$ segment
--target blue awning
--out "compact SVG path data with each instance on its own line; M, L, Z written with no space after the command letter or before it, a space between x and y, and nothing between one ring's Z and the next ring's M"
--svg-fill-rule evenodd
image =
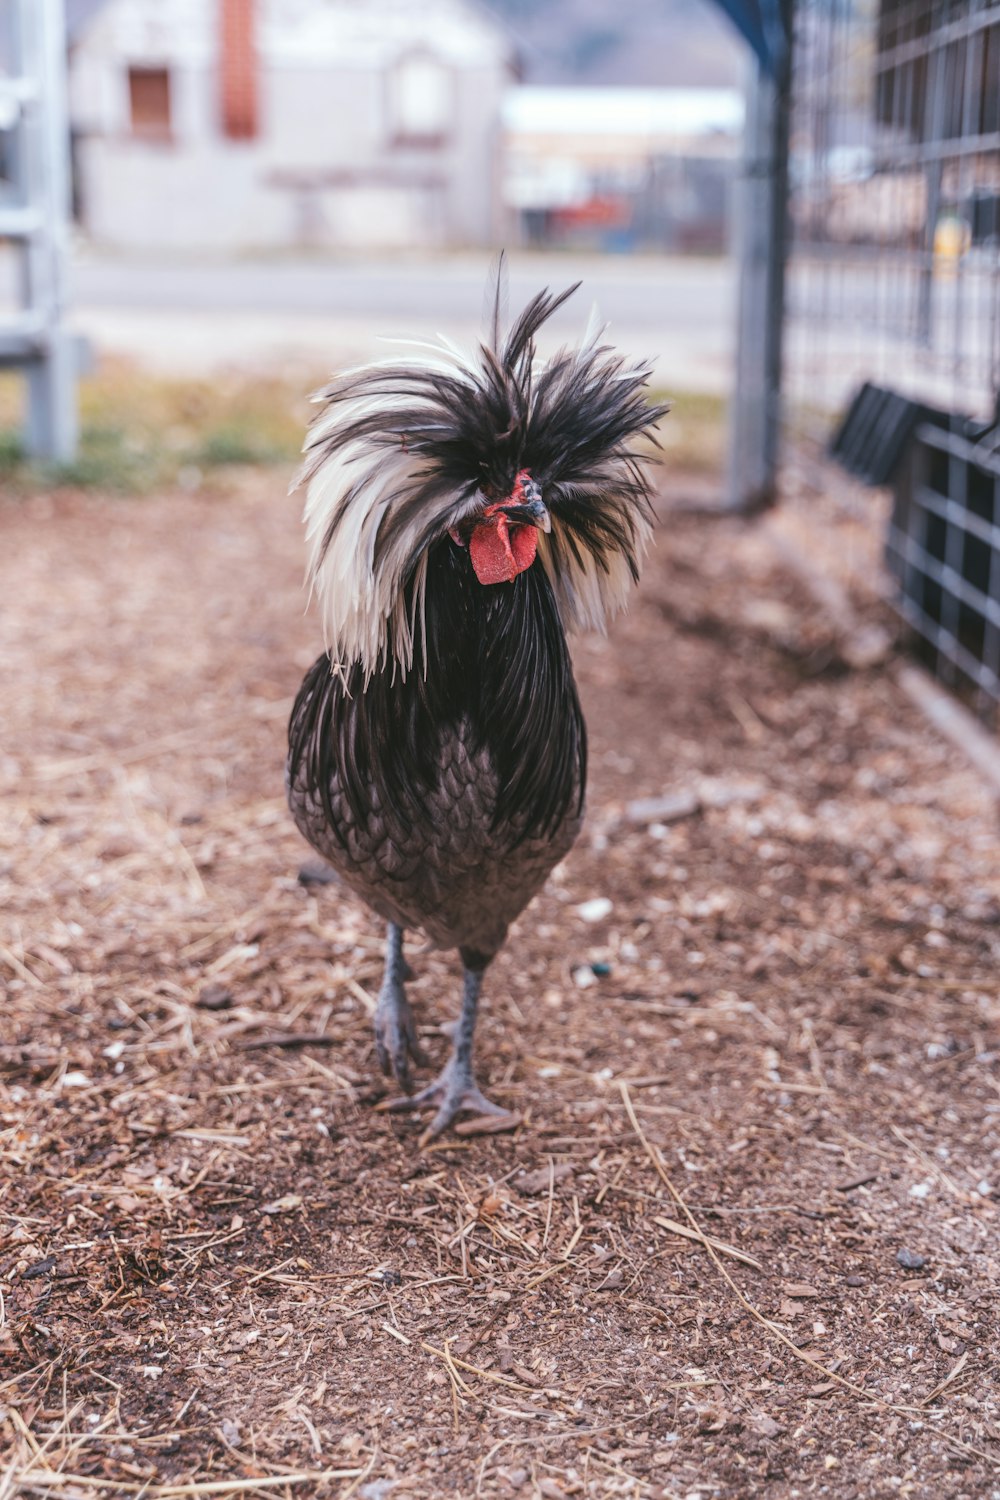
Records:
M791 12L790 0L715 0L747 42L768 73L775 74L788 55Z

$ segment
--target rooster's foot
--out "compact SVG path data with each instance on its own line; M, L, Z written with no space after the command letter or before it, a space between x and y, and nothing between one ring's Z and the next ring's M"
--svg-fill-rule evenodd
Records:
M404 1090L411 1088L410 1071L410 1059L423 1067L427 1062L418 1041L414 1016L401 985L389 991L384 987L380 993L373 1020L376 1051L380 1069L384 1076L393 1076Z
M393 1077L407 1093L411 1087L410 1059L422 1067L428 1063L418 1043L414 1015L405 994L404 981L414 975L402 954L402 931L390 926L385 975L373 1017L375 1044L379 1067L384 1075Z
M460 1113L467 1112L479 1115L503 1116L510 1112L491 1101L483 1094L476 1083L471 1071L457 1066L453 1057L437 1079L418 1093L407 1098L392 1100L385 1107L391 1112L411 1112L431 1104L440 1106L422 1138L422 1143L436 1138L450 1125Z

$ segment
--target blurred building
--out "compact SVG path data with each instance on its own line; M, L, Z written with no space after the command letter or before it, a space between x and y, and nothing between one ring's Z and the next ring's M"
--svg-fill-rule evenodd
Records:
M743 119L742 96L735 90L711 88L568 88L524 87L510 90L504 105L505 172L504 198L511 211L518 216L526 243L609 249L722 250L726 240L728 189L740 151Z
M78 212L85 227L97 241L136 248L192 247L225 250L310 244L338 247L493 243L500 233L499 153L501 100L513 74L512 48L500 27L464 0L240 0L89 0L76 27L71 58L71 106L76 145Z

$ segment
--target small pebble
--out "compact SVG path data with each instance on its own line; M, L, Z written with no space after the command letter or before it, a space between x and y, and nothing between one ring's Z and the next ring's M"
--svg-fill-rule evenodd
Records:
M217 1011L227 1009L232 1005L233 999L231 991L223 985L216 983L211 983L202 989L199 995L197 1003L198 1007L212 1011Z
M385 1500L397 1486L400 1481L392 1479L377 1479L369 1482L361 1487L359 1494L363 1500Z
M697 814L701 807L701 799L696 792L689 790L681 790L660 796L634 800L626 806L626 818L633 823L655 823L664 824L680 820Z
M588 923L596 923L602 920L610 914L613 908L613 902L608 897L597 897L579 904L576 908L577 915L584 921Z
M856 1288L864 1285L864 1281L862 1277L857 1275L851 1275L846 1278L846 1285Z
M304 886L323 886L338 883L338 877L332 867L321 861L304 863L299 869L297 878L299 883Z
M911 1271L918 1271L924 1269L927 1263L926 1258L919 1254L904 1248L898 1251L896 1258L899 1265L904 1269Z

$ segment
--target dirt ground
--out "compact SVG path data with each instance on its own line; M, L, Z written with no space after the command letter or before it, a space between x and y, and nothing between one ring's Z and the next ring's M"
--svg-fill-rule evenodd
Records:
M281 797L284 725L294 690L318 648L317 623L303 612L301 534L284 473L245 473L207 492L118 501L67 494L0 504L0 975L0 1496L355 1495L367 1500L452 1496L875 1497L970 1500L1000 1495L1000 999L997 984L1000 847L995 802L953 748L938 741L894 683L891 661L849 670L822 615L758 527L667 512L639 599L610 637L575 646L592 743L589 823L577 849L523 918L490 975L478 1046L484 1087L523 1116L515 1133L450 1136L421 1153L418 1123L374 1110L389 1089L374 1069L369 1020L381 973L379 926L342 891L296 878L308 857ZM415 1000L427 1049L440 1059L459 996L455 962L412 943Z

